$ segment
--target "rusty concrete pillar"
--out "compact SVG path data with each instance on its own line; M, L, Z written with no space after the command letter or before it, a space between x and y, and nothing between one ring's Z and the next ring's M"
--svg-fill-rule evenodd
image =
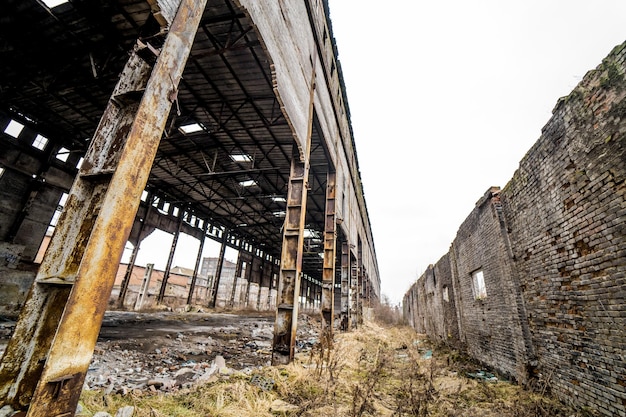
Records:
M164 273L162 282L160 290L157 299L157 303L162 303L164 299L171 269L174 256L181 230L183 221L185 214L185 210L181 209L179 212L179 216L177 224L177 228L174 234L166 266Z
M204 222L202 236L200 242L191 282L187 299L187 303L188 305L192 304L194 295L195 287L202 257L203 250L206 239L206 235L208 227L208 222L205 220Z
M0 365L0 402L17 410L28 410L28 417L70 416L74 414L103 318L125 244L128 238L172 104L172 98L181 76L206 4L206 0L182 0L153 69L136 54L131 55L103 115L69 195L65 209L61 217Z
M324 242L324 252L322 280L322 291L321 308L323 320L322 326L327 328L332 334L334 313L334 293L336 246L336 214L335 210L336 196L336 172L328 172L327 177L325 219Z
M222 271L226 248L228 240L229 231L225 228L222 233L222 238L219 256L218 257L214 279L211 288L211 294L209 303L208 307L215 309L217 303L218 293Z

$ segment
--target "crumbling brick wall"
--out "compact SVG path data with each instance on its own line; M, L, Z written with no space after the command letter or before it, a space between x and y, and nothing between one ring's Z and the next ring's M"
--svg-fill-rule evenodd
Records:
M626 416L626 245L626 43L615 48L596 70L590 71L570 95L559 100L539 139L520 163L519 168L504 189L491 188L461 226L448 254L452 287L447 294L454 299L459 333L449 342L462 344L470 354L485 363L520 380L541 375L559 397L580 406L591 406L605 415ZM411 324L444 321L444 316L432 301L434 297L443 298L442 288L428 293L428 272L416 282L404 298L412 307L405 309ZM441 326L415 326L438 339L445 340ZM478 296L474 274L482 271L486 293Z

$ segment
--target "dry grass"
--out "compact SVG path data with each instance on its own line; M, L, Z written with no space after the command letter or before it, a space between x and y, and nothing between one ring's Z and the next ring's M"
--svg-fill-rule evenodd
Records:
M428 342L409 328L366 323L359 331L320 337L320 342L310 353L299 354L294 364L281 367L266 367L258 370L257 375L265 380L274 380L273 389L266 391L251 382L251 375L238 374L223 376L215 382L176 394L155 394L105 395L101 392L85 391L81 400L87 417L98 411L107 411L114 416L116 410L125 405L135 405L135 416L227 417L302 416L329 416L346 417L379 416L400 417L404 416L479 417L503 416L520 417L553 416L586 416L591 414L569 409L554 399L526 391L522 387L505 382L491 383L467 379L464 370L468 365L467 359L448 349L434 349L432 359L424 359L424 353L432 349ZM292 406L287 411L270 411L278 399Z

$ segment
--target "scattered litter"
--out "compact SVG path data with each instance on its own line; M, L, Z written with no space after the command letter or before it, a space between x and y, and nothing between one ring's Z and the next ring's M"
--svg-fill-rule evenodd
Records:
M433 352L432 351L432 350L428 350L422 355L422 359L432 359Z
M498 379L494 374L484 371L480 370L475 373L466 373L469 378L481 380L483 381L497 383Z

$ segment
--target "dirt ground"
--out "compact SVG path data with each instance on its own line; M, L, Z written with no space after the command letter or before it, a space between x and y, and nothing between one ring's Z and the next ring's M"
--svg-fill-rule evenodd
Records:
M104 318L92 361L85 382L84 389L103 389L108 393L124 393L140 390L169 392L188 387L199 381L206 379L218 369L212 366L217 361L217 366L235 371L251 372L254 368L270 365L274 318L274 312L247 312L234 314L223 312L185 312L181 313L163 312L138 312L108 311ZM299 321L298 350L307 349L317 342L317 332L306 315ZM0 356L3 352L15 324L14 318L0 318Z
M592 410L574 410L549 397L549 385L544 385L541 394L530 392L491 373L457 352L431 343L408 327L390 326L375 322L367 322L357 331L342 333L337 331L332 339L320 335L317 315L300 315L298 328L296 361L288 366L270 367L274 314L254 312L186 312L182 313L162 312L143 313L125 312L107 312L85 383L77 416L122 417L201 416L205 417L318 416L356 417L360 416L531 417L544 416L585 417L595 415ZM4 349L15 322L6 318L0 318L0 353Z

